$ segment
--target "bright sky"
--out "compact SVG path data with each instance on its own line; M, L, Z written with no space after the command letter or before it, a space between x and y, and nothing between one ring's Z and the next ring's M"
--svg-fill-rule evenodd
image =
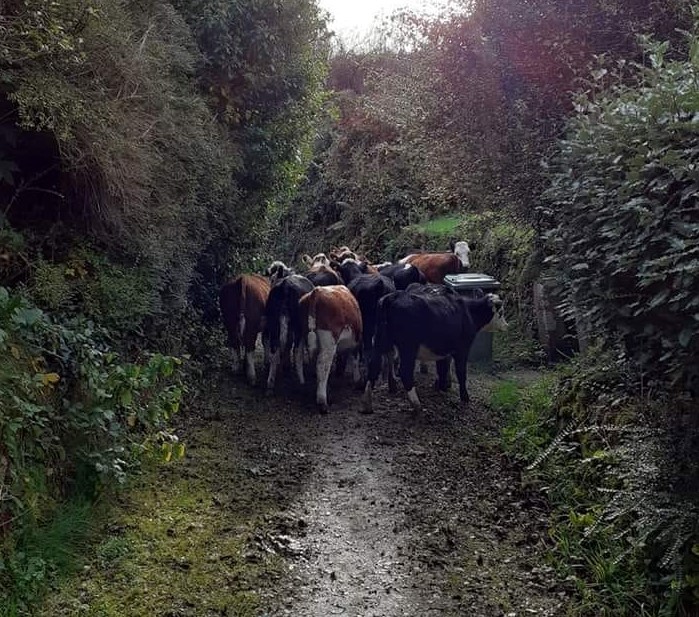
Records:
M331 17L330 28L336 32L342 39L349 40L355 37L365 35L369 32L377 17L381 18L390 15L395 9L409 8L422 13L436 4L436 0L318 0L319 6L329 12Z

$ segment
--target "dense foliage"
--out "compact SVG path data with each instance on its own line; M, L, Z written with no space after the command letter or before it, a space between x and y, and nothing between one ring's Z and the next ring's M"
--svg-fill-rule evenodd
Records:
M165 456L182 455L183 447L168 430L168 421L179 405L183 389L175 372L179 360L159 354L143 354L134 362L126 362L111 347L107 331L84 318L58 323L20 296L0 286L0 534L5 535L16 528L26 533L52 514L58 503L79 490L91 494L100 488L124 481L127 474L146 452ZM13 535L4 539L0 559L0 604L7 607L23 600L23 595L30 596L42 584L49 564L26 561L24 553L13 550Z
M668 381L699 393L699 298L695 292L699 284L699 211L696 163L699 151L695 121L698 113L699 38L693 38L687 60L666 61L667 44L647 44L651 66L642 70L637 84L630 86L619 84L601 93L592 91L578 100L578 113L570 120L568 134L553 162L553 184L548 194L553 202L549 215L556 227L550 232L553 276L567 299L569 310L579 310L585 328L619 338L630 358L637 362L649 379Z
M217 329L217 288L229 273L258 266L265 257L267 224L287 202L307 161L315 119L322 102L327 40L324 22L314 0L199 0L193 3L175 0L60 0L5 0L0 3L0 509L0 588L2 609L15 610L40 590L62 550L47 559L25 547L43 529L65 530L61 508L78 494L92 496L124 479L143 453L154 448L167 458L182 451L165 427L182 394L181 379L188 381L190 398L202 390L202 374L224 358ZM181 370L172 354L188 358Z

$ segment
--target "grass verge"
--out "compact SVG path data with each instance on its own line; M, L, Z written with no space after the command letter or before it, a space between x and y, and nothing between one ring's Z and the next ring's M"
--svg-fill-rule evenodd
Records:
M678 454L677 445L687 439L657 423L662 408L658 403L619 394L619 384L623 377L605 357L579 358L525 386L510 380L494 385L490 395L490 407L502 416L501 444L504 451L524 468L522 482L542 492L550 502L549 534L552 541L550 564L578 598L567 615L578 617L668 617L676 615L696 615L697 561L693 547L698 547L694 530L696 498L678 492L678 478L686 482L694 473Z

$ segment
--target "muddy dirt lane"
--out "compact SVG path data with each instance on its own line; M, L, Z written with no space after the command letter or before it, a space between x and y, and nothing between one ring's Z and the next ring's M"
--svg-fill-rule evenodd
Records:
M498 445L498 421L483 403L496 377L471 376L470 387L475 402L466 411L460 410L455 394L432 392L430 376L419 376L418 387L427 409L425 414L410 413L404 392L390 397L384 386L377 389L376 414L360 415L360 394L347 381L331 381L332 407L326 416L315 412L312 391L300 392L287 381L272 398L228 375L195 412L183 417L179 431L189 448L185 460L159 469L121 500L82 574L56 590L42 614L95 615L99 617L157 615L175 617L217 615L319 617L342 615L353 617L491 616L564 615L566 599L545 559L545 504L520 489L519 475L501 455ZM119 548L114 559L103 559Z

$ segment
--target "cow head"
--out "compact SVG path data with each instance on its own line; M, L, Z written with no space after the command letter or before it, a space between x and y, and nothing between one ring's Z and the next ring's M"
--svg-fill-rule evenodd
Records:
M504 312L504 304L501 298L496 294L487 294L486 297L488 304L492 310L493 315L489 323L483 327L483 331L492 332L504 331L507 329L508 325L505 319Z
M341 263L347 258L358 260L358 255L347 246L343 246L338 248L333 248L329 254L330 259Z
M471 251L469 246L466 241L460 241L456 242L452 241L450 243L450 250L456 255L460 262L463 268L468 268L470 265L470 260L469 255Z
M330 260L325 253L319 253L312 257L306 254L302 256L302 261L311 269L320 266L330 266Z
M270 283L273 284L277 281L282 279L292 274L294 274L294 270L285 265L283 262L277 260L272 262L269 267L265 271L265 275L270 279Z

